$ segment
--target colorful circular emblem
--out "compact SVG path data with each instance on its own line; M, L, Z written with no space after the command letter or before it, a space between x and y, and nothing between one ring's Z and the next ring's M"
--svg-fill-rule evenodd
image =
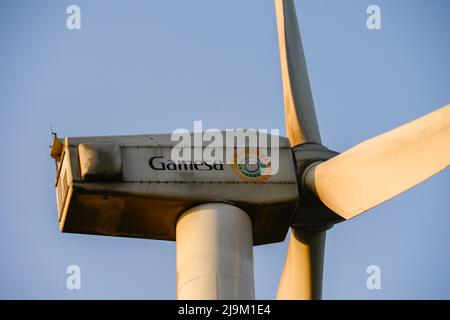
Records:
M258 151L251 152L253 151L245 150L235 151L232 161L232 169L235 174L242 180L248 182L257 183L261 183L267 180L271 175L271 167L270 160L264 155Z

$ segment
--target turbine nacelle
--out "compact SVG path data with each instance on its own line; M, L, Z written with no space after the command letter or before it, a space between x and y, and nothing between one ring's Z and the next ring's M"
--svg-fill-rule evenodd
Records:
M177 162L172 159L172 153L178 142L172 142L170 133L149 135L66 138L62 140L54 138L50 155L56 160L56 187L60 229L65 232L170 240L175 240L175 230L177 220L181 214L190 208L199 204L213 202L222 202L232 204L246 211L252 219L254 245L283 241L294 217L295 210L298 199L298 189L295 165L288 138L270 136L268 140L278 139L276 146L269 146L270 153L278 154L278 170L270 175L262 175L260 167L271 164L265 162L260 152L256 164L239 163L236 158L231 162L228 155L233 154L246 145L224 146L219 148L224 158L219 162L198 161L186 162ZM202 145L203 150L209 145Z

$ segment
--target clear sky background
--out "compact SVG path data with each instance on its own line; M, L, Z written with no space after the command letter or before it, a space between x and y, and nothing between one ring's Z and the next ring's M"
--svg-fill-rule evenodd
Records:
M106 135L172 132L176 128L193 129L193 120L203 120L204 128L278 128L284 133L283 101L273 0L47 1L1 0L0 5L0 263L0 298L75 299L85 298L175 299L175 242L65 234L58 231L54 181L54 163L49 156L50 124L62 136ZM446 0L300 0L296 3L323 143L340 152L366 139L421 116L450 102L450 2ZM334 226L327 235L323 298L330 299L450 299L450 170L446 170L406 193L346 223ZM256 247L254 252L257 298L270 299L275 296L287 246L286 242ZM66 27L66 7L75 3L81 7L82 30L69 31ZM82 289L69 291L66 287L66 267L72 264L80 265L82 273ZM369 31L366 26L366 9L371 3L381 6L382 30ZM366 268L373 264L380 265L382 273L382 290L368 290Z

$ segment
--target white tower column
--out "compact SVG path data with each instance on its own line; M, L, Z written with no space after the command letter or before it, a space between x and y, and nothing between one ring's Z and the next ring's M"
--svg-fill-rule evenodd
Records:
M234 206L223 203L209 203L194 207L185 212L178 220L176 228L176 247L177 299L255 299L253 264L252 222L248 215L242 210Z

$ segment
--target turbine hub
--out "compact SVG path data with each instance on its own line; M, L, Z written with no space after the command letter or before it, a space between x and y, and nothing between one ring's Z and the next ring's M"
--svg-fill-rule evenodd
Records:
M295 146L293 150L295 158L299 192L299 198L292 226L297 229L308 231L320 231L329 229L335 224L345 220L327 207L316 197L309 192L305 183L305 175L309 167L315 163L325 161L339 154L339 153L331 150L320 144L314 143L306 143Z

